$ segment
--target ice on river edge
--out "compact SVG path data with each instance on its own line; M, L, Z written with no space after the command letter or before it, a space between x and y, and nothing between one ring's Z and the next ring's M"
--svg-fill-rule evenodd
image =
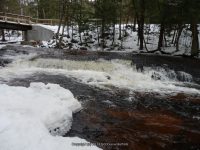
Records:
M35 83L31 83L30 88L20 87L12 87L4 84L0 84L0 107L1 105L0 114L0 150L64 150L68 149L73 150L82 149L86 150L93 149L91 150L98 149L97 147L77 147L72 145L72 143L86 143L86 141L82 139L76 137L72 138L68 137L61 137L62 134L67 132L71 128L72 118L72 114L80 110L81 109L81 105L74 97L72 93L68 90L63 88L58 85L52 84Z

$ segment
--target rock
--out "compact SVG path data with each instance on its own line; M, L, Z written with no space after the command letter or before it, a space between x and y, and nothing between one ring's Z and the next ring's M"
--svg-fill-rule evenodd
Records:
M71 49L73 47L73 43L68 43L69 49Z
M69 38L70 38L70 35L67 34L66 37Z
M157 73L154 72L151 77L152 79L157 80L161 80L161 76Z
M72 39L71 42L74 43L78 43L78 40Z
M87 48L85 47L80 47L80 50L87 50Z
M21 45L28 45L36 47L38 44L38 42L33 40L29 40L31 41L23 41L22 40Z
M109 80L111 80L111 77L107 75L106 78Z
M143 72L144 71L143 64L136 64L136 68L138 72L139 71Z

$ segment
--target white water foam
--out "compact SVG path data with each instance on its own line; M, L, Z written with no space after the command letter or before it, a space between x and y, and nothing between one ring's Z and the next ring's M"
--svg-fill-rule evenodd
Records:
M35 59L30 61L26 60L19 60L14 62L7 67L1 70L0 77L2 81L9 80L15 78L22 78L26 77L35 73L44 73L52 75L63 75L68 77L72 77L79 81L83 83L100 87L107 88L111 86L122 88L127 88L131 90L151 92L151 91L164 93L183 92L195 94L200 94L200 91L196 89L184 87L184 82L179 82L177 79L177 74L171 70L167 71L163 69L159 70L146 69L143 73L137 71L131 65L131 61L121 60L114 60L108 61L104 60L92 61L73 61L69 60L47 59ZM187 79L185 80L191 81L192 79L191 75L189 75L183 72L179 72ZM155 74L161 79L157 79L151 77L155 75Z

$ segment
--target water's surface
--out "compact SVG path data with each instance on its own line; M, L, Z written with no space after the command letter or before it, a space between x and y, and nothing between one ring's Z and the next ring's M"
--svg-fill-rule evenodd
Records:
M70 90L79 101L81 101L83 108L79 113L74 114L72 129L66 136L77 136L85 139L91 142L97 143L128 143L128 146L100 146L106 150L125 150L172 149L195 150L200 149L200 92L198 82L194 83L198 77L198 70L195 78L181 70L172 71L170 67L157 67L153 70L150 68L146 68L144 73L137 72L131 64L133 62L126 60L117 60L107 61L103 60L93 61L86 61L88 57L84 57L85 61L71 61L71 59L66 60L48 59L49 55L44 56L41 52L27 51L23 49L19 52L20 56L16 57L16 50L2 54L1 59L8 59L15 62L7 65L7 67L0 69L0 82L15 86L24 86L28 87L31 82L36 82L53 83L58 84L65 88ZM51 56L60 54L55 52Z

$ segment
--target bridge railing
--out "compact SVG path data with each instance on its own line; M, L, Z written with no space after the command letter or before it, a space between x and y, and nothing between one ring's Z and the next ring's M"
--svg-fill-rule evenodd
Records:
M38 24L53 25L58 25L59 23L59 19L41 19L33 18L29 16L20 15L16 14L8 13L0 12L0 19L1 21L10 22L26 24Z
M59 19L39 19L33 18L30 20L34 23L40 24L51 25L58 25L59 23Z

